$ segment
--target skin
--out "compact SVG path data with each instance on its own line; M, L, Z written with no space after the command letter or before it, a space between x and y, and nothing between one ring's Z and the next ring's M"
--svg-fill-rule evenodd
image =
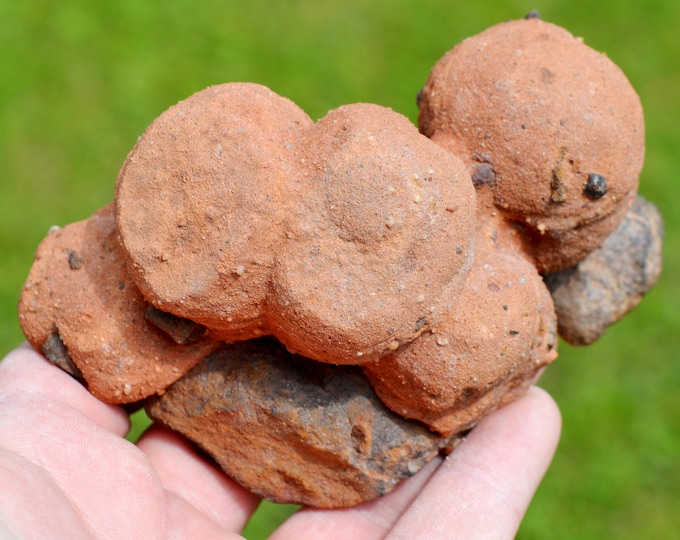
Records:
M0 365L0 487L0 538L140 538L185 539L242 538L239 534L260 501L199 455L181 437L155 425L134 445L123 438L130 426L124 409L98 401L78 383L25 344L10 353ZM351 538L355 539L448 538L460 534L470 538L513 538L532 497L553 456L559 437L561 422L556 404L543 390L533 387L526 396L483 419L449 458L435 460L385 497L348 509L333 510L302 509L273 533L272 540Z

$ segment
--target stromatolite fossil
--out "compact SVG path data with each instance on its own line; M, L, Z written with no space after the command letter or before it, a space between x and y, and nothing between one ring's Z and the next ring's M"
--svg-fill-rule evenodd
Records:
M373 104L340 106L315 123L294 103L255 83L229 83L208 88L173 106L152 123L132 150L119 174L114 202L84 221L51 231L39 248L20 300L19 318L28 341L107 403L144 403L151 417L179 431L210 453L226 472L253 491L271 499L323 507L349 506L382 495L439 453L449 451L481 417L522 394L556 356L557 330L572 343L589 343L638 303L660 274L662 225L654 207L635 196L644 153L644 125L639 98L615 64L562 29L533 17L497 25L457 45L434 68L420 96L420 131L399 113Z

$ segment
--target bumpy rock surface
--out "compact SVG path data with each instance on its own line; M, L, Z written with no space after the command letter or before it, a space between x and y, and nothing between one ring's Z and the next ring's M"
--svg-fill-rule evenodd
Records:
M359 369L353 366L329 366L291 354L273 340L262 339L229 346L212 354L163 394L149 402L146 410L152 418L183 434L213 456L227 473L250 490L272 501L290 502L326 508L351 506L387 493L402 479L413 474L441 452L450 450L456 440L438 436L419 423L407 421L387 409L380 401Z
M526 250L532 254L541 274L551 272L574 265L596 247L618 225L633 202L644 157L644 121L639 98L621 70L603 54L592 49L564 29L535 18L502 23L463 41L443 57L433 69L421 96L419 122L421 131L466 161L475 184L486 184L492 186L496 209L526 228Z
M307 166L304 194L290 210L299 217L290 230L291 238L283 245L272 280L270 321L276 336L289 347L313 359L336 363L359 364L375 359L398 344L407 344L437 322L449 306L444 289L461 278L470 267L475 211L474 191L464 164L421 135L406 118L388 109L367 104L355 104L334 109L313 126L299 144Z
M643 158L644 129L639 99L617 66L563 30L534 18L500 24L459 44L435 66L420 98L420 133L406 118L377 105L358 104L339 107L314 124L294 103L257 84L233 83L207 88L164 112L139 139L119 173L114 203L87 220L51 232L39 248L20 300L20 322L29 342L105 401L125 404L147 398L147 410L153 418L195 441L243 486L271 500L323 507L348 507L384 494L439 453L448 451L481 417L522 394L556 356L556 327L571 343L588 343L635 305L658 277L661 263L661 222L654 210L639 198L631 211ZM559 313L540 275L545 273Z
M535 380L542 369L556 358L557 330L552 300L534 266L515 252L489 249L494 240L480 236L476 244L475 261L460 290L455 295L455 303L438 325L408 346L363 367L380 398L392 409L406 417L422 421L438 432L447 435L471 428L481 417L520 396Z
M131 275L146 298L158 308L205 325L214 339L236 341L272 333L290 348L316 360L339 364L367 362L380 356L394 343L408 343L439 319L447 306L441 304L441 290L469 267L475 207L474 191L463 163L421 135L405 117L377 105L359 104L340 107L315 124L292 102L259 85L234 83L207 88L166 111L145 132L122 168L116 188L116 217L123 249Z
M298 165L291 145L312 122L294 103L258 85L228 84L203 90L166 111L152 123L132 150L120 172L116 189L117 222L124 252L128 257L133 278L143 293L157 308L190 318L221 334L223 339L248 339L266 332L261 329L270 274L275 263L276 246L285 236L288 218L286 201L293 186L285 180Z
M558 318L558 329L563 338L573 345L585 345L595 342L610 325L614 323L635 307L656 282L661 272L663 226L660 214L654 205L637 196L633 206L617 229L606 239L604 243L576 266L544 277L553 297Z
M22 291L19 307L21 327L30 343L71 374L85 381L90 391L101 400L111 403L131 403L162 390L176 380L219 345L203 336L186 345L177 344L166 334L145 321L148 305L128 275L120 253L111 205L107 206L88 219L51 232L38 248L33 266Z

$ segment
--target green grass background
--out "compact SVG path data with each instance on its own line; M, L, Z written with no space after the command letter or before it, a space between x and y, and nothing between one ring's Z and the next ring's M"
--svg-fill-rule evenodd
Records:
M160 3L138 0L0 0L0 355L23 340L15 316L18 295L36 247L51 225L81 220L111 200L118 168L142 131L162 110L208 85L230 81L255 81L295 101L315 119L341 104L362 101L386 105L416 120L415 97L433 64L458 41L496 23L538 9L544 19L566 27L596 49L604 51L625 71L646 107L647 151L640 192L659 206L666 222L665 269L659 283L636 311L614 327L596 345L580 350L561 344L560 357L540 381L557 399L564 417L564 431L557 455L529 510L517 537L524 539L674 538L680 532L680 363L677 354L680 330L678 241L680 208L678 132L680 121L680 2L673 0L618 1L502 0L459 1L429 0L166 0ZM245 532L248 539L263 538L292 508L265 504Z

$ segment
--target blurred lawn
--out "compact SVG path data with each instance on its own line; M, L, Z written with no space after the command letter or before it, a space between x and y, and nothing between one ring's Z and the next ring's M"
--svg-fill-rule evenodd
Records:
M538 8L544 19L564 26L620 65L638 91L645 107L647 126L647 156L640 192L659 206L666 221L665 270L659 284L636 312L614 327L595 346L577 350L562 344L560 358L547 372L541 384L553 393L564 414L564 432L557 456L528 513L518 536L525 539L669 538L680 531L680 362L676 357L680 327L678 249L680 205L678 134L680 117L680 4L674 0L644 0L640 2L535 0L531 1L347 0L343 3L327 0L168 0L164 2L67 0L0 0L0 355L22 341L14 309L36 246L51 225L81 220L111 200L118 169L142 130L166 107L209 85L229 81L256 81L295 101L315 119L343 103L363 101L386 105L416 120L415 97L434 62L458 41L496 23ZM247 530L246 538L263 538L291 508L265 504Z

